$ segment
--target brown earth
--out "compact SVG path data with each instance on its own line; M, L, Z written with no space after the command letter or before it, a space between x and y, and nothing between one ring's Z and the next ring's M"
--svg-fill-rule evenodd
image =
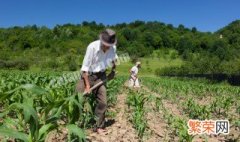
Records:
M147 142L156 142L165 141L169 141L168 130L167 124L163 118L163 112L155 112L155 104L154 106L153 102L150 102L146 104L147 113L145 117L147 121L148 126L148 130L146 131L150 132L150 136L147 138L145 138Z
M136 132L129 120L128 116L130 115L128 111L127 110L126 100L127 94L124 93L122 89L122 92L118 95L117 99L117 103L115 107L117 114L115 118L115 122L110 126L106 127L107 132L100 134L94 133L90 130L89 129L88 134L87 139L92 142L138 142L139 140Z
M202 136L204 135L198 135L194 137L193 142L206 142L205 138L206 138L208 142L226 142L224 141L231 142L240 142L240 133L239 128L234 127L230 127L230 134L226 137L223 136L225 135L208 135ZM188 119L190 119L182 113L183 111L181 107L177 105L180 105L168 100L164 99L163 101L162 99L163 107L164 107L171 112L171 115L172 113L174 117L175 116L183 118L187 120ZM160 94L153 92L148 88L146 86L142 86L143 89L151 94L155 95L156 96L160 96ZM201 104L210 103L208 102L212 100L213 99L208 97L201 100L200 103ZM181 103L182 103L183 100L182 99L178 101Z

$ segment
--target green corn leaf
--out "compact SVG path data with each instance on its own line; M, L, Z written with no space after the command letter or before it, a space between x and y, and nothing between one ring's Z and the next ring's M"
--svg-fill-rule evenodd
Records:
M19 139L25 142L29 142L28 137L29 136L24 133L20 132L19 132L15 130L2 127L0 127L0 134L1 136L5 136L17 139Z
M6 99L6 98L10 98L12 94L8 93L3 93L5 94L1 94L0 97L0 101L2 101Z
M33 84L24 84L26 85L22 85L18 87L11 91L7 92L7 94L11 94L17 91L17 90L24 89L38 95L46 94L44 93L48 92L44 89L37 86Z
M78 136L78 137L80 141L85 141L85 137L86 139L84 131L78 127L79 126L72 124L67 125L66 127L68 130L70 134L74 134L74 135Z
M18 121L17 123L18 120L7 117L8 118L4 118L3 125L3 126L10 127L10 128L13 127L17 127L18 125Z
M1 118L8 114L8 111L7 111L0 113L0 118Z
M51 110L55 108L59 108L63 105L65 101L63 100L59 100L61 101L57 101L53 103L48 105L46 108L47 109L44 109L46 114L48 115Z
M38 124L38 118L37 113L34 108L27 104L13 103L13 104L9 106L8 110L5 111L12 110L13 110L17 108L18 109L23 109L24 117L26 122L27 122L29 121L31 116L32 116L35 122L35 124Z
M55 121L60 118L60 117L62 110L62 106L61 106L57 109L56 113L46 120L46 123L50 123Z
M240 127L240 120L238 121L236 121L235 124L237 127Z
M22 104L24 111L24 117L26 115L27 116L27 120L26 121L28 122L31 115L33 117L36 123L38 122L38 118L36 110L34 108L27 104Z
M55 125L50 123L49 124L43 125L39 130L39 136L38 140L41 141L43 141L46 136L47 135L49 131L53 129Z

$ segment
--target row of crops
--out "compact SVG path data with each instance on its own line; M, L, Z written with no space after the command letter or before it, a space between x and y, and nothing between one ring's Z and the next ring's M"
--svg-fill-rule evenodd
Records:
M69 79L73 74L67 74L48 72L42 73L20 72L12 72L0 71L0 141L6 141L13 140L17 141L38 142L45 141L53 131L66 132L65 141L86 141L86 134L85 130L93 126L95 102L94 96L84 97L80 94L75 92L76 79ZM129 121L136 130L139 139L145 141L154 136L151 124L157 124L154 119L158 122L166 124L164 136L156 137L156 141L193 141L196 137L188 134L187 120L194 119L204 120L213 119L229 120L231 125L230 132L233 132L233 138L226 136L226 140L235 140L239 139L240 121L240 88L221 84L210 84L206 82L190 80L181 80L174 78L149 78L147 77L142 79L143 86L140 90L130 89L126 89L122 91L126 96L127 113ZM125 77L118 77L107 84L108 98L108 106L114 108L117 102L117 95L127 78ZM109 117L114 117L114 113L110 108L106 114ZM153 114L150 119L146 115ZM178 112L171 111L174 107ZM204 136L205 139L208 140L208 136Z
M37 142L45 141L49 133L55 130L61 131L66 130L68 134L66 139L69 141L86 141L86 136L84 130L91 127L94 116L93 111L95 103L94 102L93 96L85 97L75 91L76 80L70 80L55 87L51 82L61 79L62 73L53 73L49 72L43 73L17 72L11 72L1 71L0 75L0 141L6 141L10 139L15 139L16 141ZM121 87L120 87L126 79L123 77L119 77L107 83L108 89L108 103L110 106L116 104L116 95Z
M195 137L189 136L187 132L187 122L189 119L204 120L230 120L230 134L224 138L234 140L240 139L239 130L240 132L240 88L238 87L231 86L219 84L210 84L205 82L201 82L192 80L181 80L174 78L149 78L147 77L142 79L143 84L153 92L159 95L157 100L155 99L156 103L156 107L160 110L164 112L165 119L169 126L172 126L173 134L181 140L190 141ZM166 101L170 102L176 105L176 109L180 111L180 115L171 114L169 108L164 108L164 101L166 105ZM230 135L234 136L230 138ZM232 130L233 134L231 134Z
M193 136L189 135L188 134L187 125L187 121L183 118L178 116L174 116L163 104L163 99L160 94L154 94L143 88L142 89L136 90L128 89L128 93L126 105L127 103L129 110L131 113L129 121L133 124L133 126L136 130L140 140L143 141L149 141L147 140L154 141L152 140L159 141L187 141L189 142L193 140ZM159 131L159 129L166 129L166 130L162 136L157 136L152 133L155 133L149 125L150 121L151 121L155 120L154 119L158 121L153 121L154 125L161 125L158 123L166 123L166 128L162 128L158 127L158 129L154 131ZM147 118L147 113L153 113L152 118L148 119ZM153 140L152 137L156 137ZM148 79L147 82L149 81Z

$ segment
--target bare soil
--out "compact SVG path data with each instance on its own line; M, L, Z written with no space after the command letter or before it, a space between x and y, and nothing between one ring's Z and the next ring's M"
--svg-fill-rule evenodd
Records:
M194 137L193 142L207 142L205 141L212 142L240 142L240 129L236 127L232 126L231 128L230 126L230 134L226 136L222 135L202 135L198 135ZM189 119L187 116L182 113L183 112L182 108L175 103L170 100L163 99L165 100L162 100L163 106L164 107L170 111L173 116L177 116L186 119L186 120ZM199 102L199 104L207 104L212 101L212 98L207 97L203 99L196 102ZM143 89L152 94L158 96L160 96L160 94L155 93L157 92L152 92L150 89L145 86L142 86ZM176 138L174 141L177 141L177 135ZM184 100L178 100L181 102ZM163 140L166 141L164 140L168 141L168 139ZM154 117L151 118L154 119ZM171 139L170 141L172 141Z
M122 92L118 95L117 99L117 103L115 107L117 114L115 118L115 122L111 125L107 127L106 128L107 132L101 134L95 133L93 133L90 129L88 132L88 140L92 142L138 142L139 140L136 132L129 120L128 116L129 116L127 109L128 109L126 103L127 94L124 93L122 89Z

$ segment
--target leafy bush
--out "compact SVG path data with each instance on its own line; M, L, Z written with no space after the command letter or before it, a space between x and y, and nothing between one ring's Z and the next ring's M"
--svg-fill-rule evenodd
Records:
M55 60L49 60L47 63L48 67L52 69L57 69L59 66L58 62Z
M78 66L76 62L74 61L76 60L72 60L70 61L68 66L70 71L76 71Z
M0 68L5 68L5 66L6 66L4 61L0 60Z
M159 68L155 70L155 75L160 76L174 76L188 74L189 72L189 71L186 67L180 66L182 67L172 66L171 67Z
M27 61L23 60L10 61L6 61L0 60L0 67L4 69L4 68L7 69L15 69L24 70L28 70L29 68L29 63Z
M178 53L176 51L172 51L170 55L170 58L173 60L177 58L178 57Z

